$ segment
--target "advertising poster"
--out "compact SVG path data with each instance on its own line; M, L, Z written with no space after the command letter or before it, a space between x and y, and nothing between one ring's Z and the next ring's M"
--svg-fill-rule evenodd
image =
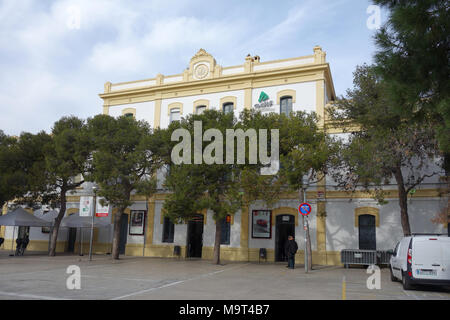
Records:
M98 197L96 203L96 217L108 217L109 211L109 205L102 206L101 201L103 198Z
M252 238L267 238L267 239L271 238L271 211L269 210L253 210L252 213Z
M80 210L79 215L82 216L91 216L93 209L93 197L87 196L81 196L80 199Z
M129 234L132 235L142 235L144 234L145 216L145 211L143 210L132 210L131 213L130 221Z

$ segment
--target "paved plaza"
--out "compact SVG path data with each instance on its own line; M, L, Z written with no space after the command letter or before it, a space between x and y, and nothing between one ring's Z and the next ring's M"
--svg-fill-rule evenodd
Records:
M95 255L92 262L87 256L63 255L48 257L44 254L29 253L22 257L11 257L8 251L0 250L0 299L107 299L118 300L122 299L207 300L271 300L340 299L344 297L348 300L359 299L380 300L416 300L429 299L450 300L450 288L421 287L416 290L404 291L401 284L397 282L391 282L388 268L381 268L381 288L369 290L366 283L369 276L363 268L352 268L316 266L314 270L306 275L302 265L297 265L295 270L287 269L283 263L268 263L225 262L221 265L215 265L206 260L167 259L142 257L124 257L114 262L108 255ZM67 268L72 265L78 266L81 274L81 289L67 290L66 281L72 275L67 273Z

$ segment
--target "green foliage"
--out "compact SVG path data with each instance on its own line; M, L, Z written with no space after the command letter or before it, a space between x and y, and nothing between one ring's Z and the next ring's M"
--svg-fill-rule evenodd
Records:
M203 209L214 210L217 220L235 212L243 204L247 205L257 200L263 200L268 207L273 206L282 196L283 191L297 191L307 184L320 181L331 163L332 156L336 153L337 143L317 127L317 117L313 114L302 112L292 113L290 117L273 113L263 114L254 110L244 110L238 122L231 114L225 114L215 111L208 111L201 115L193 115L183 120L179 123L173 123L169 129L170 133L179 128L187 128L194 139L193 124L194 120L201 120L203 124L203 132L210 128L216 128L226 137L226 129L241 129L245 131L253 128L257 133L261 129L266 129L270 139L270 130L279 130L279 139L281 168L276 175L261 175L260 170L263 165L259 162L255 164L249 164L250 144L246 142L245 164L211 164L192 165L184 164L179 166L171 165L170 173L167 178L166 185L172 193L168 198L164 207L168 216L172 217L175 222L177 218L186 218ZM270 150L272 141L268 140L268 150ZM235 144L234 154L236 159L237 148ZM193 152L191 156L193 161Z
M41 190L46 189L47 177L44 148L52 140L49 135L42 131L37 134L23 133L17 138L7 136L0 132L0 200L1 204L7 201L15 200L19 203L27 204L32 207L37 198L42 196Z
M85 176L87 180L96 182L99 186L99 195L105 198L110 204L123 210L132 204L130 197L132 191L148 196L152 195L156 189L155 173L160 164L156 157L155 140L151 135L151 130L147 122L137 121L133 118L123 116L116 119L106 115L99 115L87 120L87 130L91 146L94 151L89 161L91 168L90 173Z
M73 179L81 174L85 174L89 170L87 160L91 152L91 146L85 129L85 125L84 121L74 116L64 117L55 123L52 129L52 137L51 142L44 147L46 163L46 167L48 174L48 182L49 188L54 188L54 186L66 191L74 189L83 183L83 180L77 182Z
M289 140L286 143L287 151L281 155L281 164L280 177L289 187L289 189L295 191L303 188L307 188L310 184L315 183L323 179L327 171L336 152L336 143L333 138L325 133L317 127L317 119L315 114L309 114L302 112L298 112L290 116L287 124L289 131L285 139Z
M441 150L447 153L450 152L450 67L449 61L450 35L450 8L448 1L438 0L410 0L406 1L390 0L374 0L374 3L389 8L389 18L386 24L377 34L375 39L378 49L375 56L376 70L387 83L385 92L392 99L395 111L403 118L407 117L418 122L431 118L438 122L435 127Z
M164 209L172 220L187 219L198 212L204 209L211 209L214 213L213 217L217 221L226 217L226 215L233 214L242 206L242 196L239 189L239 166L228 164L207 164L203 162L202 164L194 164L194 152L191 152L191 164L174 165L171 161L166 163L171 166L164 185L172 192L168 197L164 205ZM194 146L194 121L202 121L202 134L209 129L216 129L220 131L225 138L227 129L234 128L236 120L231 113L227 114L212 110L208 110L200 115L191 115L179 122L173 122L167 131L171 133L165 137L170 138L172 132L179 128L183 128L189 131L191 135L191 145ZM226 152L226 147L224 142L223 149L224 156ZM203 143L202 153L208 144ZM173 145L173 143L167 143L167 145Z
M245 192L251 200L264 199L269 207L280 199L283 191L296 191L322 179L327 171L337 150L337 145L334 139L317 127L318 119L315 113L295 112L288 117L283 114L277 114L273 113L264 115L254 110L245 110L241 116L241 125L245 128L268 129L279 129L280 169L277 175L271 176L260 176L255 168L244 174Z
M278 173L274 175L260 175L260 169L264 166L259 162L255 164L249 164L250 150L250 143L246 143L245 158L245 164L196 164L171 165L165 184L172 193L168 197L164 206L167 215L175 221L180 218L185 219L204 209L209 209L214 212L216 220L224 218L227 214L232 214L243 205L248 205L257 200L263 200L268 207L273 206L282 196L283 191L298 190L303 187L305 182L303 178L307 175L306 183L312 183L322 179L330 163L332 156L336 151L336 143L317 127L317 116L303 112L292 113L290 117L273 113L263 114L254 110L244 110L240 116L239 122L230 114L225 114L215 111L208 111L201 115L192 115L178 123L173 123L169 129L170 133L179 128L185 128L189 130L192 140L194 136L193 125L194 120L201 120L203 124L203 132L210 128L216 128L226 137L226 129L243 130L254 129L257 133L261 129L266 129L270 139L270 130L279 130L279 139L281 167ZM268 139L268 150L271 150L272 140ZM235 144L234 155L236 160L237 152ZM202 151L206 148L204 142Z
M410 234L406 197L409 191L422 182L426 178L441 173L438 145L432 119L425 117L419 123L407 117L401 117L396 110L396 101L391 100L389 95L384 93L388 90L388 84L381 78L376 76L373 67L365 65L357 68L354 74L354 89L347 92L348 97L338 99L333 106L328 110L333 123L344 129L349 128L347 141L342 141L340 151L333 164L334 169L331 173L339 188L349 191L354 191L359 188L371 193L381 204L385 203L385 186L390 184L394 178L398 188L404 234Z

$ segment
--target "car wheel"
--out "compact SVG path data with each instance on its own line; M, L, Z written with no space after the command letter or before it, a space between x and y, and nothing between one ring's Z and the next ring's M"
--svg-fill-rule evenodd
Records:
M392 282L396 282L398 281L396 277L394 275L392 269L392 267L390 267L390 277Z
M411 285L411 280L409 278L406 274L407 273L402 273L402 279L403 289L406 290L412 290L413 288L412 283Z

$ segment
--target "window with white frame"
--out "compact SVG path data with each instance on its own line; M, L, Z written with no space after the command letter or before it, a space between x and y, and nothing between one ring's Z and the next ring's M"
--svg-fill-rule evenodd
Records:
M284 114L287 116L289 116L292 111L292 97L290 96L285 96L280 99L280 114Z
M172 108L170 111L170 123L174 121L180 121L180 109L178 108Z
M234 104L231 102L227 102L229 103L224 103L223 106L223 111L225 114L233 112L234 108Z
M198 115L202 114L206 109L206 106L204 105L199 105L201 106L197 106L195 110L195 113Z

